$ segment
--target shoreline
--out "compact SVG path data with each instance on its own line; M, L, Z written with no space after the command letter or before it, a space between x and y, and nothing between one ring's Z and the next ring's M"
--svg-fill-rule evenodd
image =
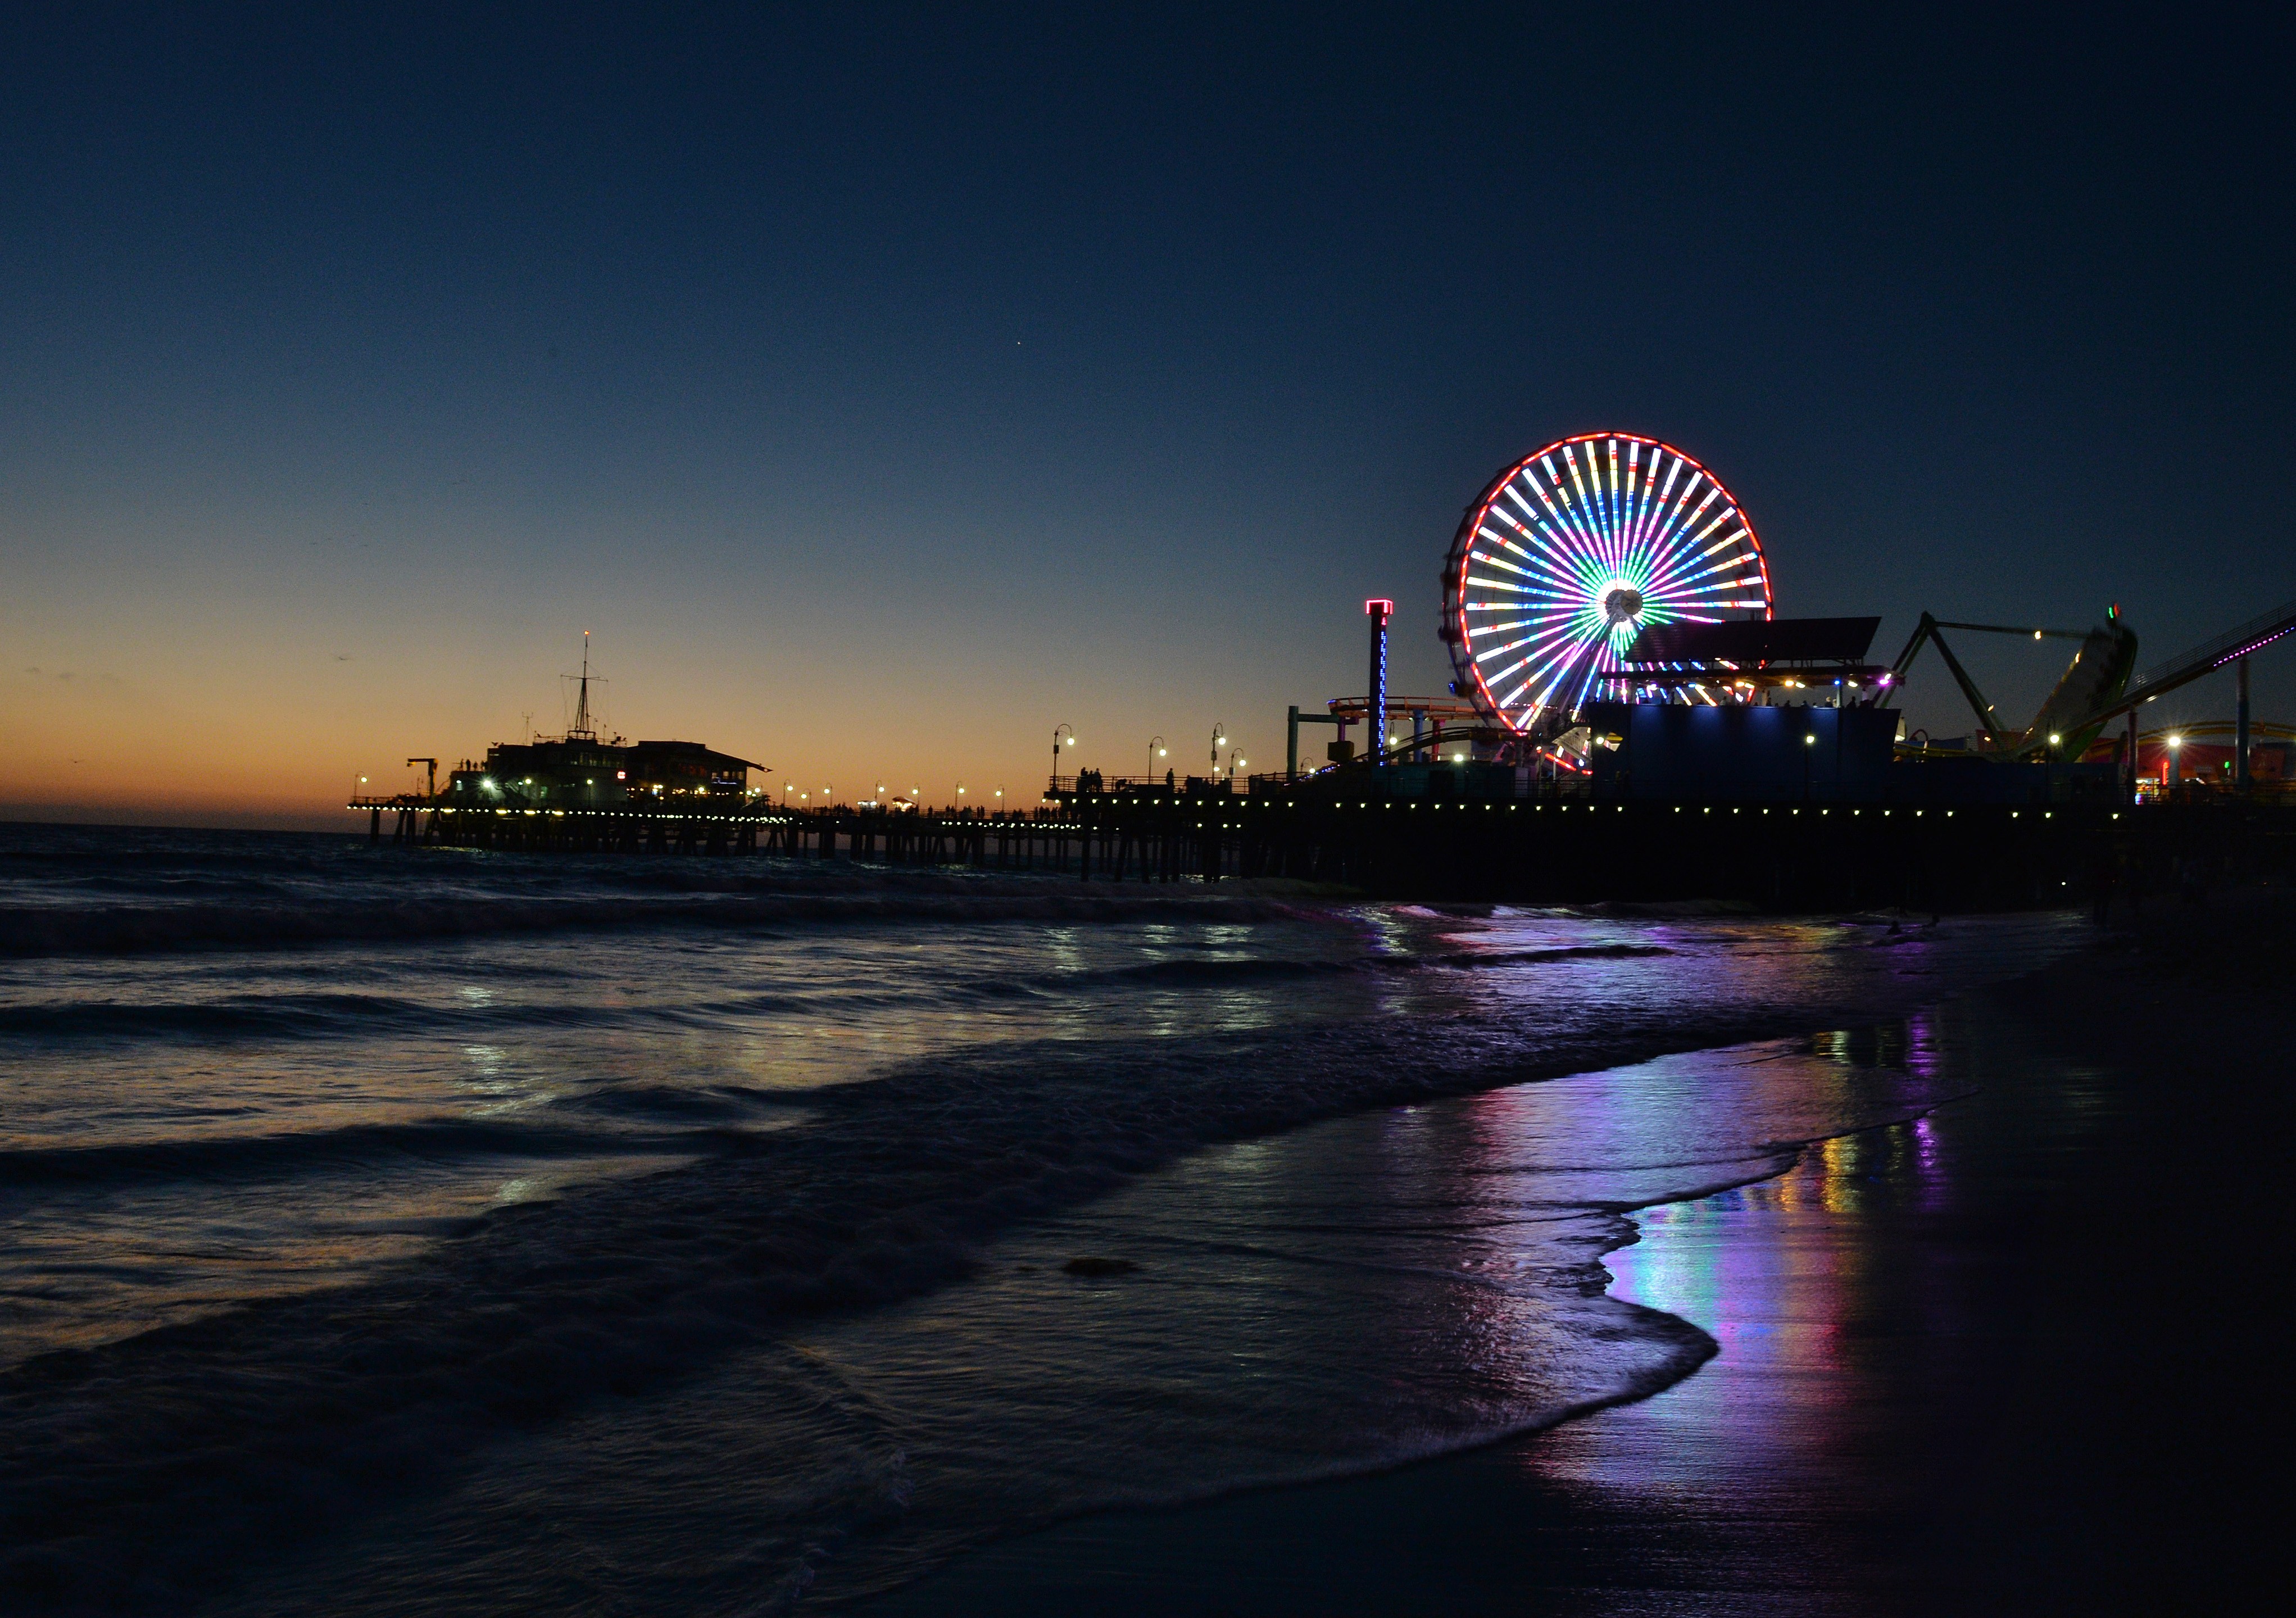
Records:
M2187 1608L2237 1571L2266 1531L2261 1505L2233 1480L2268 1459L2271 1343L2238 1284L2272 1271L2271 1222L2237 1215L2271 1194L2284 1098L2266 1080L2240 1087L2251 1128L2220 1133L2226 1092L2185 1089L2197 1023L2218 1043L2267 1053L2276 1037L2276 997L2296 958L2281 892L2254 889L2205 911L2165 909L2041 971L1923 1013L1984 1080L1915 1119L1806 1144L1792 1168L1756 1183L1630 1213L1637 1238L1603 1255L1614 1297L1669 1313L1715 1339L1718 1353L1658 1393L1481 1448L1349 1479L1233 1495L1192 1506L1084 1517L983 1548L912 1585L848 1608L882 1618L931 1613L1546 1613L2035 1611L2121 1606L2138 1597ZM2214 1170L2225 1219L2196 1204Z
M51 1608L225 1589L266 1557L324 1577L331 1548L355 1547L367 1521L421 1510L501 1450L576 1442L630 1400L677 1396L751 1349L935 1294L970 1272L980 1246L1214 1142L1273 1138L1302 1123L1493 1089L1492 1079L1582 1074L1633 1058L1771 1037L1913 1002L1944 974L1998 973L2069 940L2062 917L1939 933L1935 947L1900 954L1861 931L1787 929L1743 963L1734 929L1695 929L1655 966L1578 922L1531 926L1502 962L1617 954L1580 987L1515 1011L1446 989L1455 955L1413 945L1451 928L1439 919L1399 923L1398 960L1428 961L1433 1017L1301 1019L1295 989L1266 1016L1259 998L1175 1000L1241 1020L1132 1047L1065 1038L1056 1018L1021 1024L1023 1038L901 1059L868 1082L807 1090L817 1125L756 1136L677 1173L583 1186L553 1203L507 1203L445 1241L357 1278L26 1361L0 1375L20 1460L9 1492L11 1588ZM312 1068L363 1051L392 1083L430 1083L429 1067L392 1064L391 1026L366 1010L462 1005L443 969L355 1001L357 1038L308 1046ZM472 1015L555 1074L556 1008L596 979L551 973L549 992ZM611 1064L545 1122L672 1115L642 1067ZM160 1009L196 1030L211 1000L240 1015L244 974L188 957ZM1137 951L1076 954L1071 973L1126 1015L1168 1016L1164 1001L1116 992L1142 977ZM751 992L750 958L726 950L686 986L659 985L669 1006ZM237 1172L168 1193L191 1218L249 1217ZM1017 975L1007 957L988 955L926 982L972 1015L977 989ZM1197 1498L1228 1477L1301 1475L1302 1467L1200 1466L1185 1487L1115 1498ZM1415 1453L1504 1427L1431 1402L1439 1428ZM304 977L262 983L258 1009L304 1016ZM824 981L840 993L882 969L878 956L846 951ZM1749 1139L1790 1139L1804 1131L1785 1118L1751 1132L1722 1119L1732 1162ZM765 1104L735 1081L702 1116L750 1117ZM1306 1404L1268 1427L1271 1450L1322 1426ZM96 982L72 1029L102 1032L115 991ZM1374 1417L1382 1409L1378 1354L1365 1351L1356 1384ZM818 1024L829 999L800 999L774 1028ZM693 1076L742 1073L726 1053L702 1050ZM1228 950L1246 986L1267 976L1271 962ZM1671 1173L1603 1197L1713 1182ZM82 1072L57 1069L58 1106L82 1092ZM470 1078L452 1048L436 1093ZM1212 1368L1199 1385L1233 1393L1247 1385ZM1092 1410L1090 1367L1078 1368L1075 1408ZM601 1028L654 1028L654 1008ZM1604 1279L1590 1268L1570 1284L1599 1297ZM346 1172L338 1181L359 1191L378 1177ZM141 1233L127 1228L113 1242L132 1255ZM747 1428L706 1429L734 1443ZM1262 939L1258 955L1295 952Z

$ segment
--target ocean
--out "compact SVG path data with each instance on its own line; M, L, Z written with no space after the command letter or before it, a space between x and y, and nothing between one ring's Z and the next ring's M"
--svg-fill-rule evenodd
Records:
M590 859L374 846L350 837L0 826L0 1593L12 1610L417 1613L830 1611L906 1585L973 1547L1080 1514L1372 1472L1535 1429L1669 1385L1715 1352L1698 1323L1614 1295L1605 1257L1636 1240L1638 1213L1784 1173L1810 1142L1916 1117L1967 1085L1931 1047L1923 1007L2046 963L2081 936L2071 916L1764 918L1693 906L1595 911L1364 903L1284 884L1101 885L1066 878L764 859Z

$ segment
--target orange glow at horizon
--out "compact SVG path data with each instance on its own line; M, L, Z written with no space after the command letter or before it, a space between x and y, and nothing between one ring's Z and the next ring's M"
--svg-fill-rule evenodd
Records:
M7 626L16 658L0 675L0 818L359 829L347 797L419 788L424 772L405 759L435 755L444 772L496 744L565 730L583 650L578 631L553 628L532 603L488 633L465 615L359 597L324 616L262 598L123 601L97 592L96 610ZM593 703L605 734L693 740L758 762L750 784L778 797L785 780L859 802L881 779L918 782L929 805L980 801L1013 809L1035 805L1053 768L1054 726L1072 725L1080 745L1060 748L1062 774L1094 767L1114 778L1148 771L1151 738L1210 734L1216 714L1243 713L1222 748L1281 767L1284 705L1313 706L1341 690L1357 656L1347 592L1331 592L1328 666L1313 676L1288 677L1271 648L1245 660L1219 627L1177 633L1169 658L1133 644L1096 652L1062 634L1008 625L952 655L922 624L890 624L867 638L882 650L859 662L838 655L846 626L812 603L761 634L745 612L665 614L660 596L638 603L592 644ZM1180 744L1153 768L1205 771L1204 748Z

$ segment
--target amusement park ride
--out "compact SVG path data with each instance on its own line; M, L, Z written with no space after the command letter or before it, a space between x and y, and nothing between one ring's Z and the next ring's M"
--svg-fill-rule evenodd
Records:
M1502 470L1467 510L1445 561L1442 636L1450 651L1456 692L1511 736L1538 742L1562 735L1582 704L1600 697L1622 698L1652 684L1597 665L1627 653L1644 631L1678 622L1716 623L1772 618L1772 592L1763 550L1737 503L1707 470L1670 446L1626 434L1595 434L1556 442ZM1685 699L1716 703L1741 688L1720 677L1669 685Z
M1853 729L1896 741L1891 699L1931 642L1975 715L1975 731L1956 747L1895 748L1904 762L1944 756L2013 765L2081 760L2115 718L2129 717L2128 738L2112 741L2106 759L2133 772L2138 751L2135 709L2230 662L2242 667L2235 772L2244 786L2250 753L2245 657L2296 629L2296 602L2276 609L2140 675L2135 672L2138 639L2115 606L2090 630L2029 629L1939 619L1925 612L1905 650L1888 666L1866 661L1878 618L1777 619L1767 557L1743 507L1711 471L1674 446L1633 434L1594 432L1554 442L1501 470L1467 508L1444 561L1441 630L1454 671L1450 699L1390 699L1384 688L1390 601L1366 602L1373 632L1368 696L1332 701L1326 715L1292 714L1291 775L1297 777L1297 725L1335 723L1341 737L1329 750L1334 764L1365 767L1402 763L1502 763L1550 776L1589 772L1598 750L1621 742L1601 727L1646 706L1824 707L1842 715L1836 737L1850 733L1849 709L1868 712ZM2063 674L2028 724L2005 724L1946 640L1944 630L2079 641ZM1389 732L1389 712L1414 715L1408 739ZM1373 743L1358 756L1346 731L1363 723ZM1678 737L1698 730L1677 723L1660 730Z
M2121 620L2117 604L2108 609L2107 622L2087 632L2021 628L1981 624L1941 622L1926 611L1893 668L1900 682L1925 643L1933 642L1976 718L1976 750L1986 756L2007 761L2054 756L2079 757L2100 732L2105 719L2096 711L2121 694L2134 668L2138 638ZM1942 635L1947 627L1962 631L2082 641L2065 673L2030 724L2018 731L2002 728L1995 707L1986 700Z

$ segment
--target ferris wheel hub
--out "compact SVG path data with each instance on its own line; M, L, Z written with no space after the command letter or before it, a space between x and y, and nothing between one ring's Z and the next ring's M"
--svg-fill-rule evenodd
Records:
M1603 608L1607 619L1612 623L1628 622L1639 617L1643 611L1644 601L1642 593L1630 586L1621 585L1611 590L1603 598Z

